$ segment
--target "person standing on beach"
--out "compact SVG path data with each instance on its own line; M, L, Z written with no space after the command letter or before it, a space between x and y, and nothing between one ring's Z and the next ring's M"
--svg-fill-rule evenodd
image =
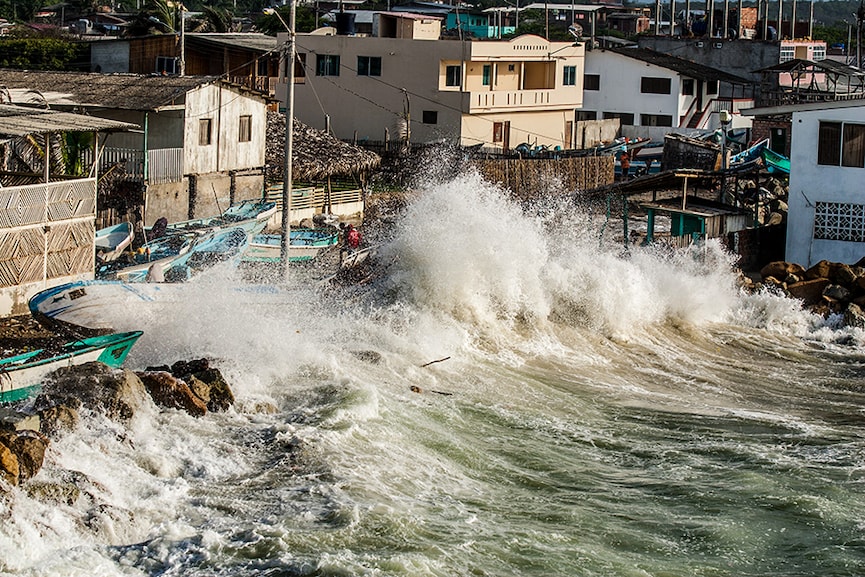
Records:
M623 181L628 180L629 176L630 164L630 154L628 150L624 150L620 156L621 178Z
M346 243L349 250L354 250L358 249L361 243L362 238L360 233L353 225L349 224L346 228Z

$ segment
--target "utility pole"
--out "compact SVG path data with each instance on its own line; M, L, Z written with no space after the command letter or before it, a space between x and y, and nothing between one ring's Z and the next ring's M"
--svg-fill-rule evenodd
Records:
M862 0L860 1L859 7L855 15L857 20L856 55L857 58L856 63L856 68L861 68L862 63L861 56L861 31L863 20L865 20L865 7Z
M283 208L281 223L282 227L281 250L280 249L281 278L287 281L289 268L290 226L292 183L293 124L294 92L294 70L296 55L296 33L295 29L296 17L296 0L290 0L290 16L288 28L288 41L285 72L287 81L285 112L285 123L284 176L282 202Z

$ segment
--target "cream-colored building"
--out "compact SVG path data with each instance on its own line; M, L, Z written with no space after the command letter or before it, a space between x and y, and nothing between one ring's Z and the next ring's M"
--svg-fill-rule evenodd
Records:
M408 134L412 143L443 141L466 146L478 145L508 150L522 143L571 149L573 142L574 110L583 104L584 47L578 43L552 42L530 34L507 41L470 41L346 36L319 32L297 36L297 54L304 67L296 67L294 115L312 127L331 130L338 138L374 141L395 140ZM277 91L277 97L285 103L284 82Z

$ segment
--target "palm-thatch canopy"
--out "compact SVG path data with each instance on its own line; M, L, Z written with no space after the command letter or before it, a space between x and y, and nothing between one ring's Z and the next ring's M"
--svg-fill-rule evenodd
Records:
M293 125L292 180L309 181L323 181L335 176L349 176L361 178L379 166L381 159L377 154L354 145L344 142L325 132L311 128L294 118ZM267 137L266 160L268 167L268 180L282 180L285 156L285 114L270 111L267 120Z

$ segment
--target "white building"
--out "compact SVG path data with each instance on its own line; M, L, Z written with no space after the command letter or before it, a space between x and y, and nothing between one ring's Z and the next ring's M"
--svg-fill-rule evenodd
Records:
M304 66L295 68L295 117L314 128L329 129L337 138L377 141L409 136L412 143L445 141L466 146L478 145L506 150L523 143L570 148L573 141L574 110L582 105L584 47L580 43L552 42L530 34L507 41L469 41L384 37L362 37L315 33L297 35L297 52ZM276 93L282 101L284 89ZM393 30L405 29L394 24Z
M121 161L130 185L126 207L139 206L147 226L164 215L170 222L219 214L230 203L262 196L264 178L267 96L211 76L168 76L3 70L0 76L14 103L25 103L35 90L52 109L84 111L93 116L140 125L142 131L112 134L105 144L101 158L101 170L106 170Z
M865 177L865 100L855 100L793 105L773 109L777 114L792 114L791 167L789 182L788 215L785 259L807 268L822 260L854 264L865 255L865 196L862 191Z
M750 127L750 119L741 117L739 111L754 105L748 89L751 83L746 79L684 59L647 49L632 47L615 48L596 49L586 53L583 105L577 112L577 120L596 120L620 118L622 136L651 138L661 140L666 133L685 130L713 130L720 127L718 112L723 109L733 113L731 128ZM734 94L736 90L741 94L741 98L723 97L720 94Z

